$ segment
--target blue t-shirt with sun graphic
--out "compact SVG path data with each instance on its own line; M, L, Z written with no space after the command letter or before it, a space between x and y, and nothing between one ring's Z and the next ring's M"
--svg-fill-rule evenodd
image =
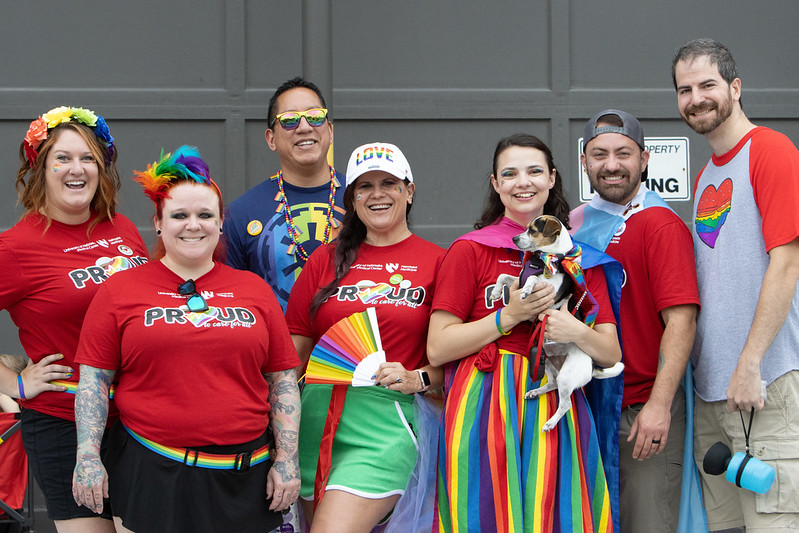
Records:
M298 187L283 181L283 187L291 212L291 219L295 232L295 239L291 239L277 174L248 191L228 206L223 227L226 242L227 264L237 269L251 271L264 278L272 288L281 306L285 310L291 289L306 261L297 246L298 243L307 254L311 254L325 239L330 190L330 184L313 187ZM332 226L329 239L333 240L344 214L343 199L345 178L342 174L336 173Z

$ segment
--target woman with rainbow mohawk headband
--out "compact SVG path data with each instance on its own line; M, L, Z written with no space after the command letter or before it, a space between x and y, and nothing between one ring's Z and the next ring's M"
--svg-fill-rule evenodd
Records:
M83 371L75 402L79 452L74 477L74 500L96 511L105 508L102 497L109 493L117 531L217 532L225 530L260 533L281 525L281 513L297 499L300 486L297 450L300 403L294 368L300 364L278 302L265 280L249 272L234 270L218 260L223 208L221 194L196 148L185 146L164 155L135 177L155 204L154 223L158 240L153 261L102 286L89 308L76 358ZM120 420L111 428L101 462L99 439L109 414L108 394L112 383Z
M0 392L22 400L22 437L33 473L45 496L48 514L59 532L113 532L110 512L102 516L75 504L72 495L71 471L75 461L76 443L73 395L79 379L73 360L86 310L99 286L114 273L134 267L147 261L147 250L134 224L116 211L119 185L114 141L103 118L88 109L73 107L59 107L42 115L32 122L20 146L21 165L16 178L17 199L26 211L16 225L0 235L0 262L3 266L3 275L0 279L0 309L6 309L19 329L19 337L26 354L34 363L17 374L0 365Z

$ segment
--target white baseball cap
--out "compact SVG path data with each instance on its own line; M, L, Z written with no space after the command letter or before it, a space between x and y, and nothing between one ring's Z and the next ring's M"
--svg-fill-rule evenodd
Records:
M350 185L360 176L371 171L384 171L401 180L407 179L413 183L413 176L409 165L404 155L396 145L382 142L371 142L363 145L355 149L350 157L346 174L346 186Z

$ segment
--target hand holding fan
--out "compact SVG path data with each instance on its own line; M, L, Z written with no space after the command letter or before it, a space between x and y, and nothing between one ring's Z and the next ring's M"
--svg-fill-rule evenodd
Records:
M328 329L313 349L307 367L305 377L306 383L332 384L344 384L356 386L372 386L376 383L373 378L380 364L386 361L385 354L383 350L374 307L371 307L362 312L356 313L342 319Z

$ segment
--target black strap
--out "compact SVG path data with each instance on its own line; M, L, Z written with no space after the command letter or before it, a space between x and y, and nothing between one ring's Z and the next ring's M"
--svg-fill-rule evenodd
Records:
M743 428L745 439L745 451L748 456L749 454L749 438L751 431L752 423L755 410L753 406L750 412L748 428L744 422L743 415L742 411L739 411Z
M745 455L737 470L735 483L737 487L741 488L740 482L747 463L753 457L749 451L749 439L755 410L752 406L750 413L748 427L744 422L743 413L739 410L745 439Z
M746 465L753 456L747 452L744 457L744 458L739 466L737 471L735 483L737 487L741 488L742 487L740 482Z

